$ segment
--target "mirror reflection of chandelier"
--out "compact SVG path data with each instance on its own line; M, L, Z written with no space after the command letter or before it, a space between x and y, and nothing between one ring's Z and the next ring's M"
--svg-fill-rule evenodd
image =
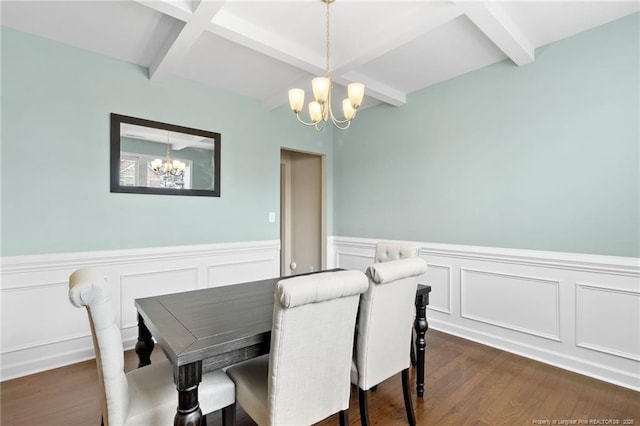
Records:
M149 167L153 172L159 176L161 186L167 188L176 188L180 189L184 188L184 183L185 163L177 160L171 160L170 155L170 136L168 131L167 134L167 152L165 160L157 158L152 161L149 165Z
M323 129L326 122L330 120L337 129L344 130L348 128L363 100L365 87L362 83L352 83L347 86L347 97L342 102L344 119L337 118L332 111L331 98L332 84L330 62L330 22L329 5L335 0L321 0L326 6L326 67L325 76L312 79L312 89L315 100L309 103L308 110L311 122L305 122L300 116L304 103L305 94L303 89L296 88L289 90L289 100L290 106L299 122L308 126L313 126L319 131Z

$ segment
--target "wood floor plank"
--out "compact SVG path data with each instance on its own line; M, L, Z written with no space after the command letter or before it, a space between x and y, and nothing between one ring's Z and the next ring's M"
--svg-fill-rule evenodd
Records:
M431 329L427 335L425 398L418 398L412 388L412 396L418 425L532 425L534 420L617 421L629 420L634 425L640 425L640 393L436 331ZM99 425L101 417L95 361L92 360L0 383L0 425L5 426L34 425L38 426ZM375 392L370 393L369 402L371 426L407 426L400 375L396 375L380 384ZM354 388L351 395L349 414L349 425L360 425L357 392ZM129 371L137 367L137 356L132 350L125 353L125 369ZM236 420L238 426L254 426L253 422L239 406ZM338 424L338 416L331 416L317 426L333 426ZM220 424L220 413L207 416L209 426ZM155 349L152 355L152 362L165 358L161 350ZM411 382L415 383L415 369L410 369Z
M468 413L465 412L465 406L473 406L481 413L492 402L496 394L500 394L500 389L504 389L512 379L507 376L501 375L496 375L495 372L505 361L503 356L493 354L490 358L483 362L483 367L473 376L464 382L464 386L459 386L442 405L431 410L429 414L432 419L443 422L445 420L454 424L463 424L468 418Z

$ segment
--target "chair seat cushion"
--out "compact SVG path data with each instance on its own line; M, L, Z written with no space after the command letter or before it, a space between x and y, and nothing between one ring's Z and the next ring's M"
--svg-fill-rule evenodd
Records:
M172 424L178 404L178 393L173 378L173 372L172 367L168 360L163 360L158 362L132 371L126 374L129 385L130 402L127 420L127 425L149 425ZM235 385L223 371L217 370L204 374L198 390L198 397L202 413L206 414L218 410L235 402Z
M257 424L262 425L269 423L269 415L267 405L269 362L269 355L265 355L260 357L239 363L230 367L227 371L228 376L236 383L236 399L243 408Z

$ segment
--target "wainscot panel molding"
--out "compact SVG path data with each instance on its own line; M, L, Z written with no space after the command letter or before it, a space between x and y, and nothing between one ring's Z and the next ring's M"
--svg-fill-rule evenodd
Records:
M625 387L640 391L640 259L620 257L456 245L411 241L420 247L420 256L426 260L429 268L419 281L432 287L427 317L431 328L491 346ZM328 267L365 270L373 261L377 239L333 236L328 241Z
M136 298L239 283L247 281L279 277L280 259L280 244L278 240L261 241L106 251L6 257L2 258L0 290L1 328L0 364L2 381L94 358L94 354L86 311L72 306L68 299L68 279L71 273L80 268L94 268L102 273L110 286L114 306L126 349L133 348L137 338L137 318L134 302Z

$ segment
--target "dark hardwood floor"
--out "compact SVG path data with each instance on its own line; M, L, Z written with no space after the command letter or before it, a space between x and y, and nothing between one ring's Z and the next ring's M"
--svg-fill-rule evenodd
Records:
M570 372L436 331L430 330L427 335L427 355L424 399L413 398L418 425L534 425L545 420L559 424L627 424L640 425L640 393ZM100 417L95 360L81 363L1 383L0 425L5 426L32 425L100 425ZM369 399L370 418L373 425L387 426L407 425L404 411L400 374L382 383ZM350 425L359 425L357 391L352 391L349 415ZM136 368L137 360L135 353L128 351L125 356L126 370ZM255 425L239 407L237 426ZM220 425L220 417L217 413L208 416L208 425ZM325 426L338 424L337 416L332 416L319 424ZM152 359L160 359L164 356L160 350L155 350Z

